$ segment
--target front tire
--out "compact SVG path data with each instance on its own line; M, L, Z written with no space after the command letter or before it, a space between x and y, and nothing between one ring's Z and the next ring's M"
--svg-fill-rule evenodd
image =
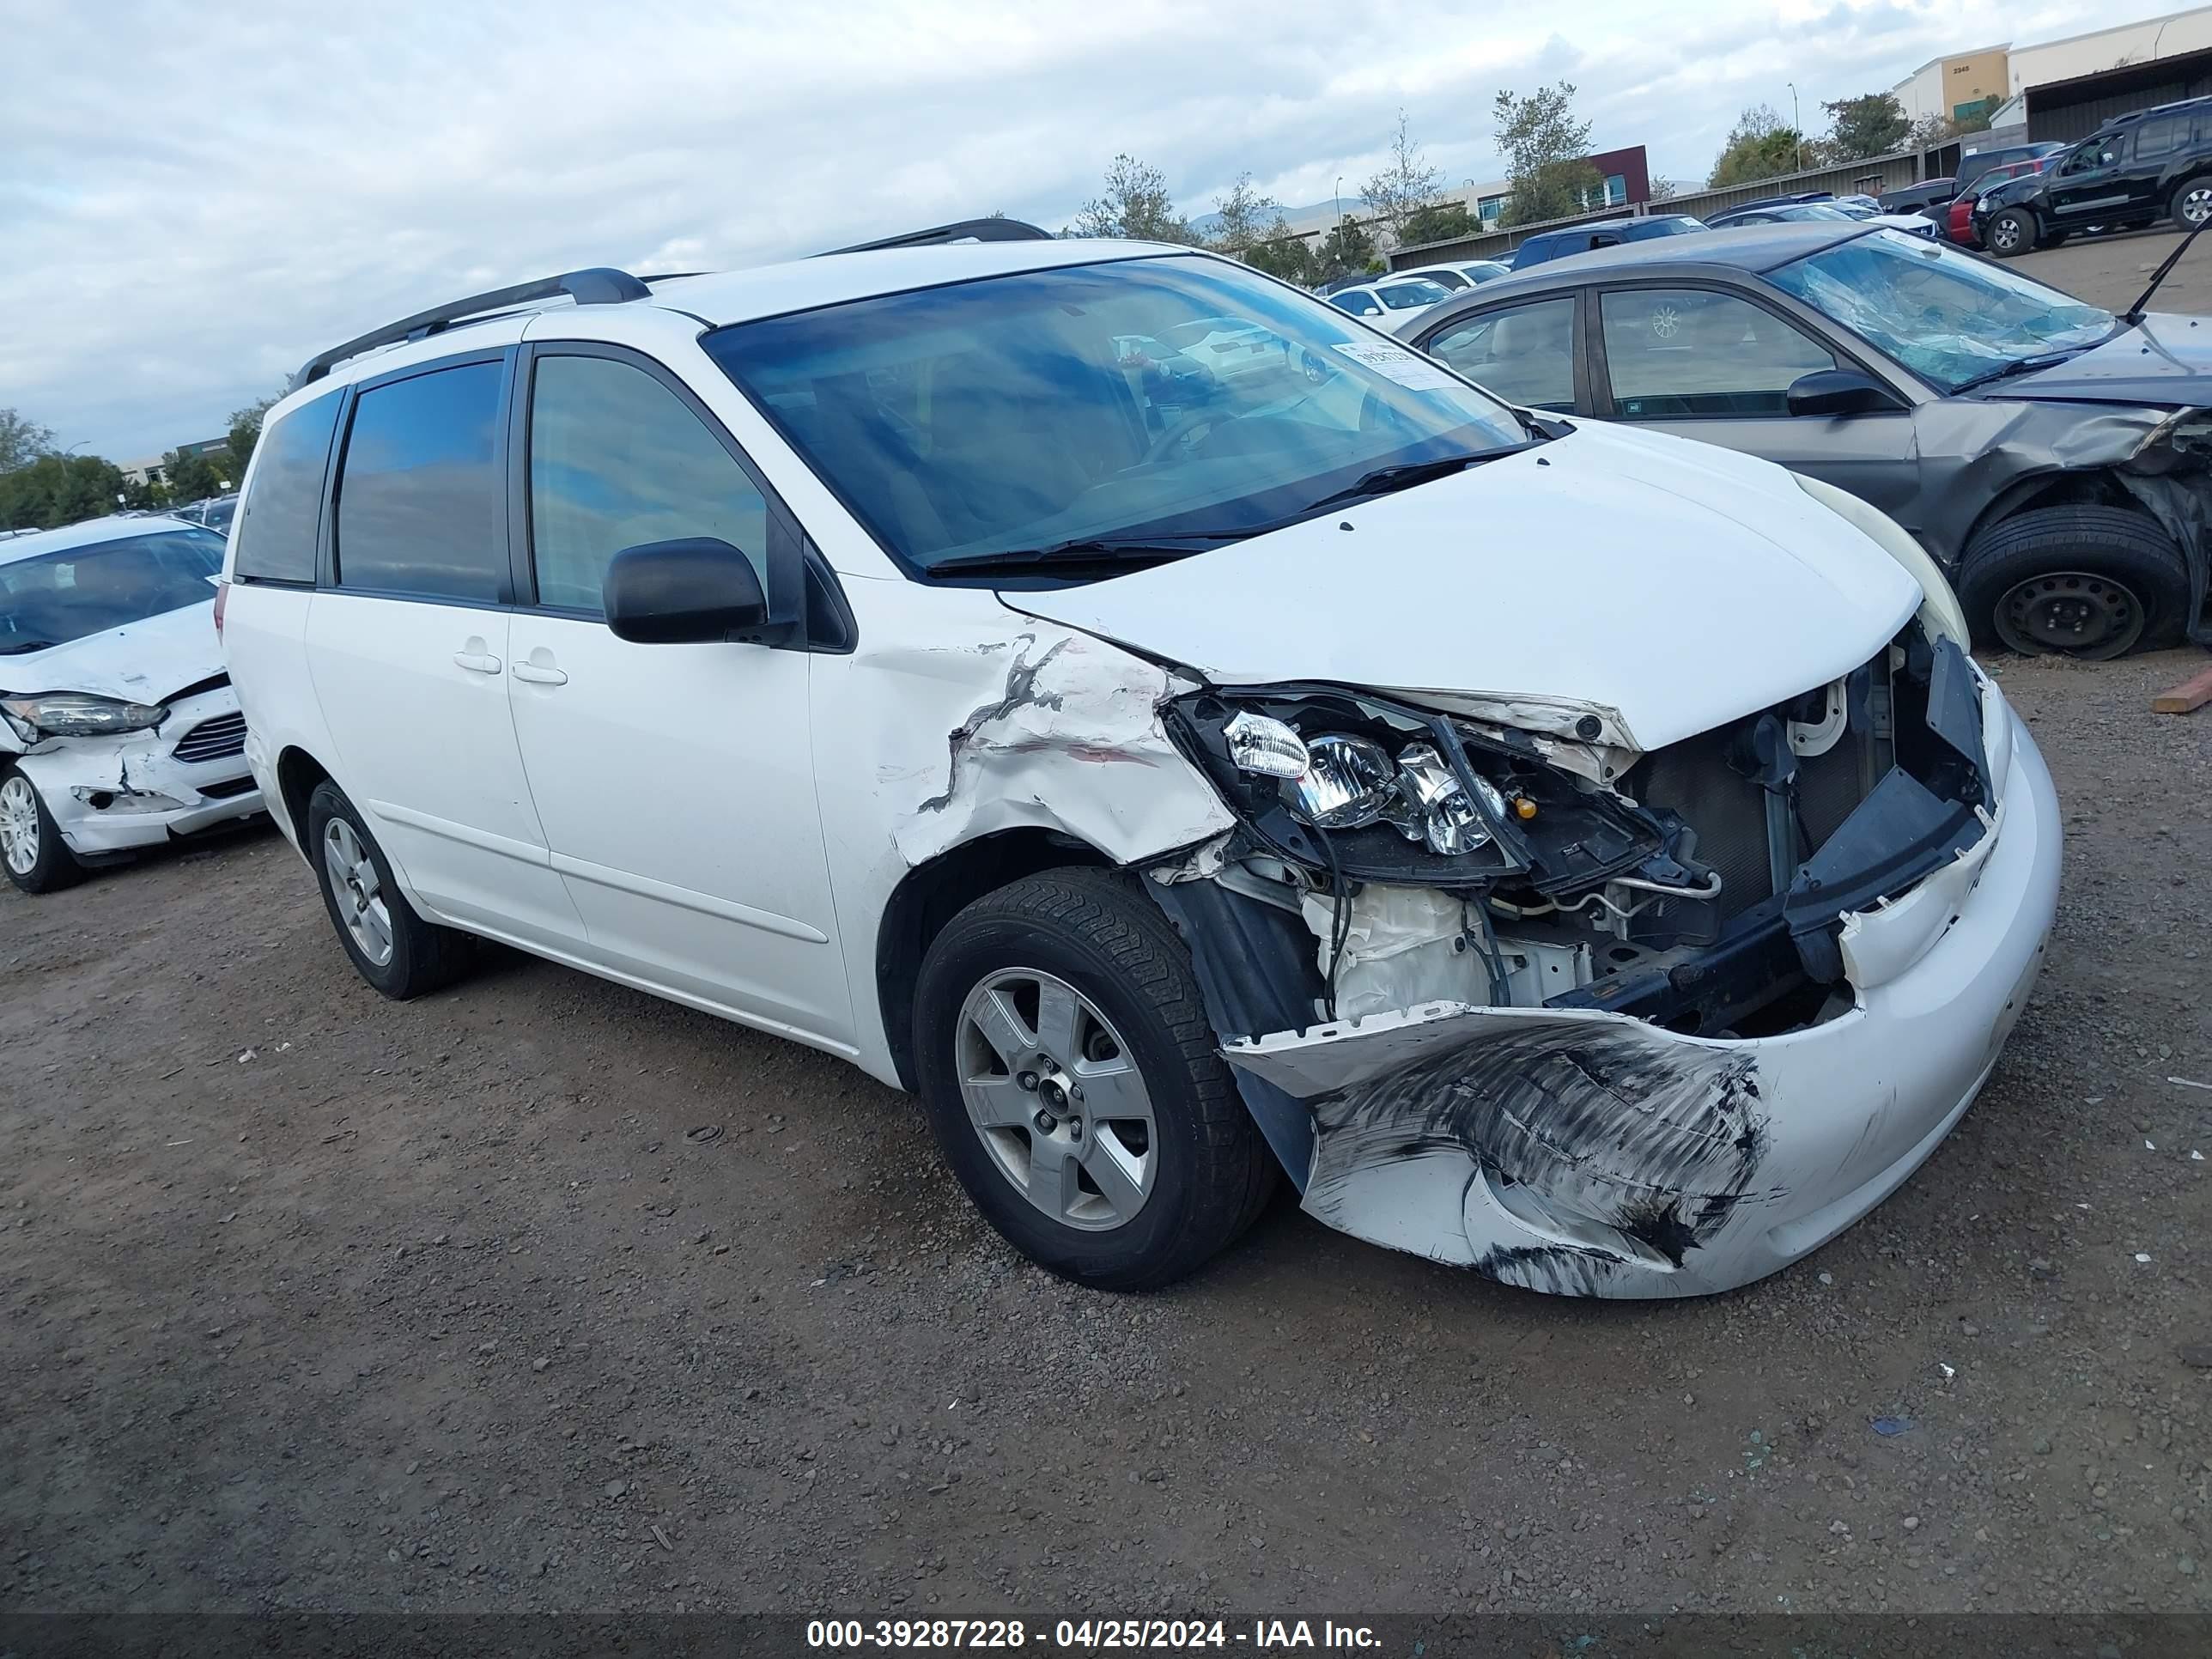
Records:
M971 1200L1008 1242L1052 1272L1099 1289L1136 1290L1164 1285L1193 1273L1249 1226L1271 1193L1277 1168L1221 1057L1184 946L1160 912L1122 875L1070 867L1031 877L972 902L945 927L927 951L915 994L921 1097L939 1145Z
M2015 208L2007 208L1994 215L1986 227L1985 241L1988 250L2000 258L2014 258L2033 251L2038 240L2038 227L2033 216Z
M467 965L470 941L465 934L422 921L395 883L388 860L351 802L335 784L325 780L314 787L307 810L309 856L339 941L361 977L388 999L407 1000L441 988L459 975Z
M2098 661L2178 642L2185 629L2190 590L2187 566L2179 548L2159 524L2142 513L2108 506L2066 504L2025 511L1976 532L1961 561L1958 592L1978 645L2003 645L2025 655L2062 654Z
M80 882L85 872L64 842L52 816L27 776L12 764L0 763L0 860L14 885L27 894L45 896Z
M2184 181L2175 188L2169 200L2168 216L2175 228L2185 234L2197 228L2212 216L2212 175L2200 175Z

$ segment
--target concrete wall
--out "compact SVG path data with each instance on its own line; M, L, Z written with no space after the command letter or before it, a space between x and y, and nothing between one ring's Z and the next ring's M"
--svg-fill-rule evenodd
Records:
M1925 64L1893 89L1908 118L1916 120L1932 116L1952 119L1964 106L2002 100L2010 94L2008 48L1999 46L1950 55Z

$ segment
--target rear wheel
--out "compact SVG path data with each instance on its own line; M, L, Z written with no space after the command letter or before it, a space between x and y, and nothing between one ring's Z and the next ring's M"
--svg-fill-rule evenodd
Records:
M2186 564L2179 549L2160 525L2142 513L2106 506L2067 504L2025 511L1977 533L1962 559L1958 592L1978 643L2002 645L2023 654L2063 654L2098 661L2177 642L2184 631L2190 592Z
M80 881L85 872L63 841L52 818L27 776L12 765L0 765L0 863L4 863L9 879L21 890L36 896L57 891Z
M2169 216L2175 228L2185 233L2196 229L2212 216L2212 176L2200 176L2185 180L2175 188L2169 201Z
M1184 947L1160 912L1123 876L1074 867L1042 873L975 900L933 940L916 981L916 1031L922 1100L940 1147L972 1200L1008 1242L1053 1272L1100 1288L1131 1291L1164 1285L1194 1272L1249 1226L1271 1192L1276 1167L1218 1051Z
M384 995L398 1000L410 1000L449 984L466 966L470 945L467 935L422 921L398 888L387 860L351 802L334 783L325 781L316 787L307 805L309 854L340 942L360 975Z
M2037 226L2033 216L2015 208L2006 208L1993 216L1986 227L1985 240L1988 250L2002 258L2017 257L2033 250L2037 241Z

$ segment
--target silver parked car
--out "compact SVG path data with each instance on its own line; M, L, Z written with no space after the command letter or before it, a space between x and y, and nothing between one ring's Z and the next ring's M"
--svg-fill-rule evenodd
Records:
M1498 394L1532 408L1634 423L1755 454L1856 495L1907 527L1950 575L1980 642L2097 659L2203 636L2212 471L2212 331L2188 317L2148 313L2150 291L2122 317L1959 251L1877 227L1832 222L1771 224L1611 247L1544 264L1437 306L1397 331L1417 346Z

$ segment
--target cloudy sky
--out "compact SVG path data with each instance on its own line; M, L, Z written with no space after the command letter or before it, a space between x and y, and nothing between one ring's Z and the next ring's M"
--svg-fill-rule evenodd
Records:
M1889 86L1934 55L2002 40L2023 43L2170 10L2154 0L1591 0L1548 5L1476 0L1148 0L751 4L749 0L372 1L0 1L0 402L53 428L60 443L128 461L222 431L228 411L270 391L312 351L446 297L588 264L644 270L745 265L996 208L1054 228L1068 222L1117 149L1158 166L1187 211L1203 213L1243 169L1286 204L1320 201L1376 170L1402 105L1429 156L1452 183L1498 176L1488 115L1495 90L1571 79L1600 149L1644 143L1658 174L1700 180L1740 108L1763 100L1789 116L1791 79L1814 131L1819 101Z

